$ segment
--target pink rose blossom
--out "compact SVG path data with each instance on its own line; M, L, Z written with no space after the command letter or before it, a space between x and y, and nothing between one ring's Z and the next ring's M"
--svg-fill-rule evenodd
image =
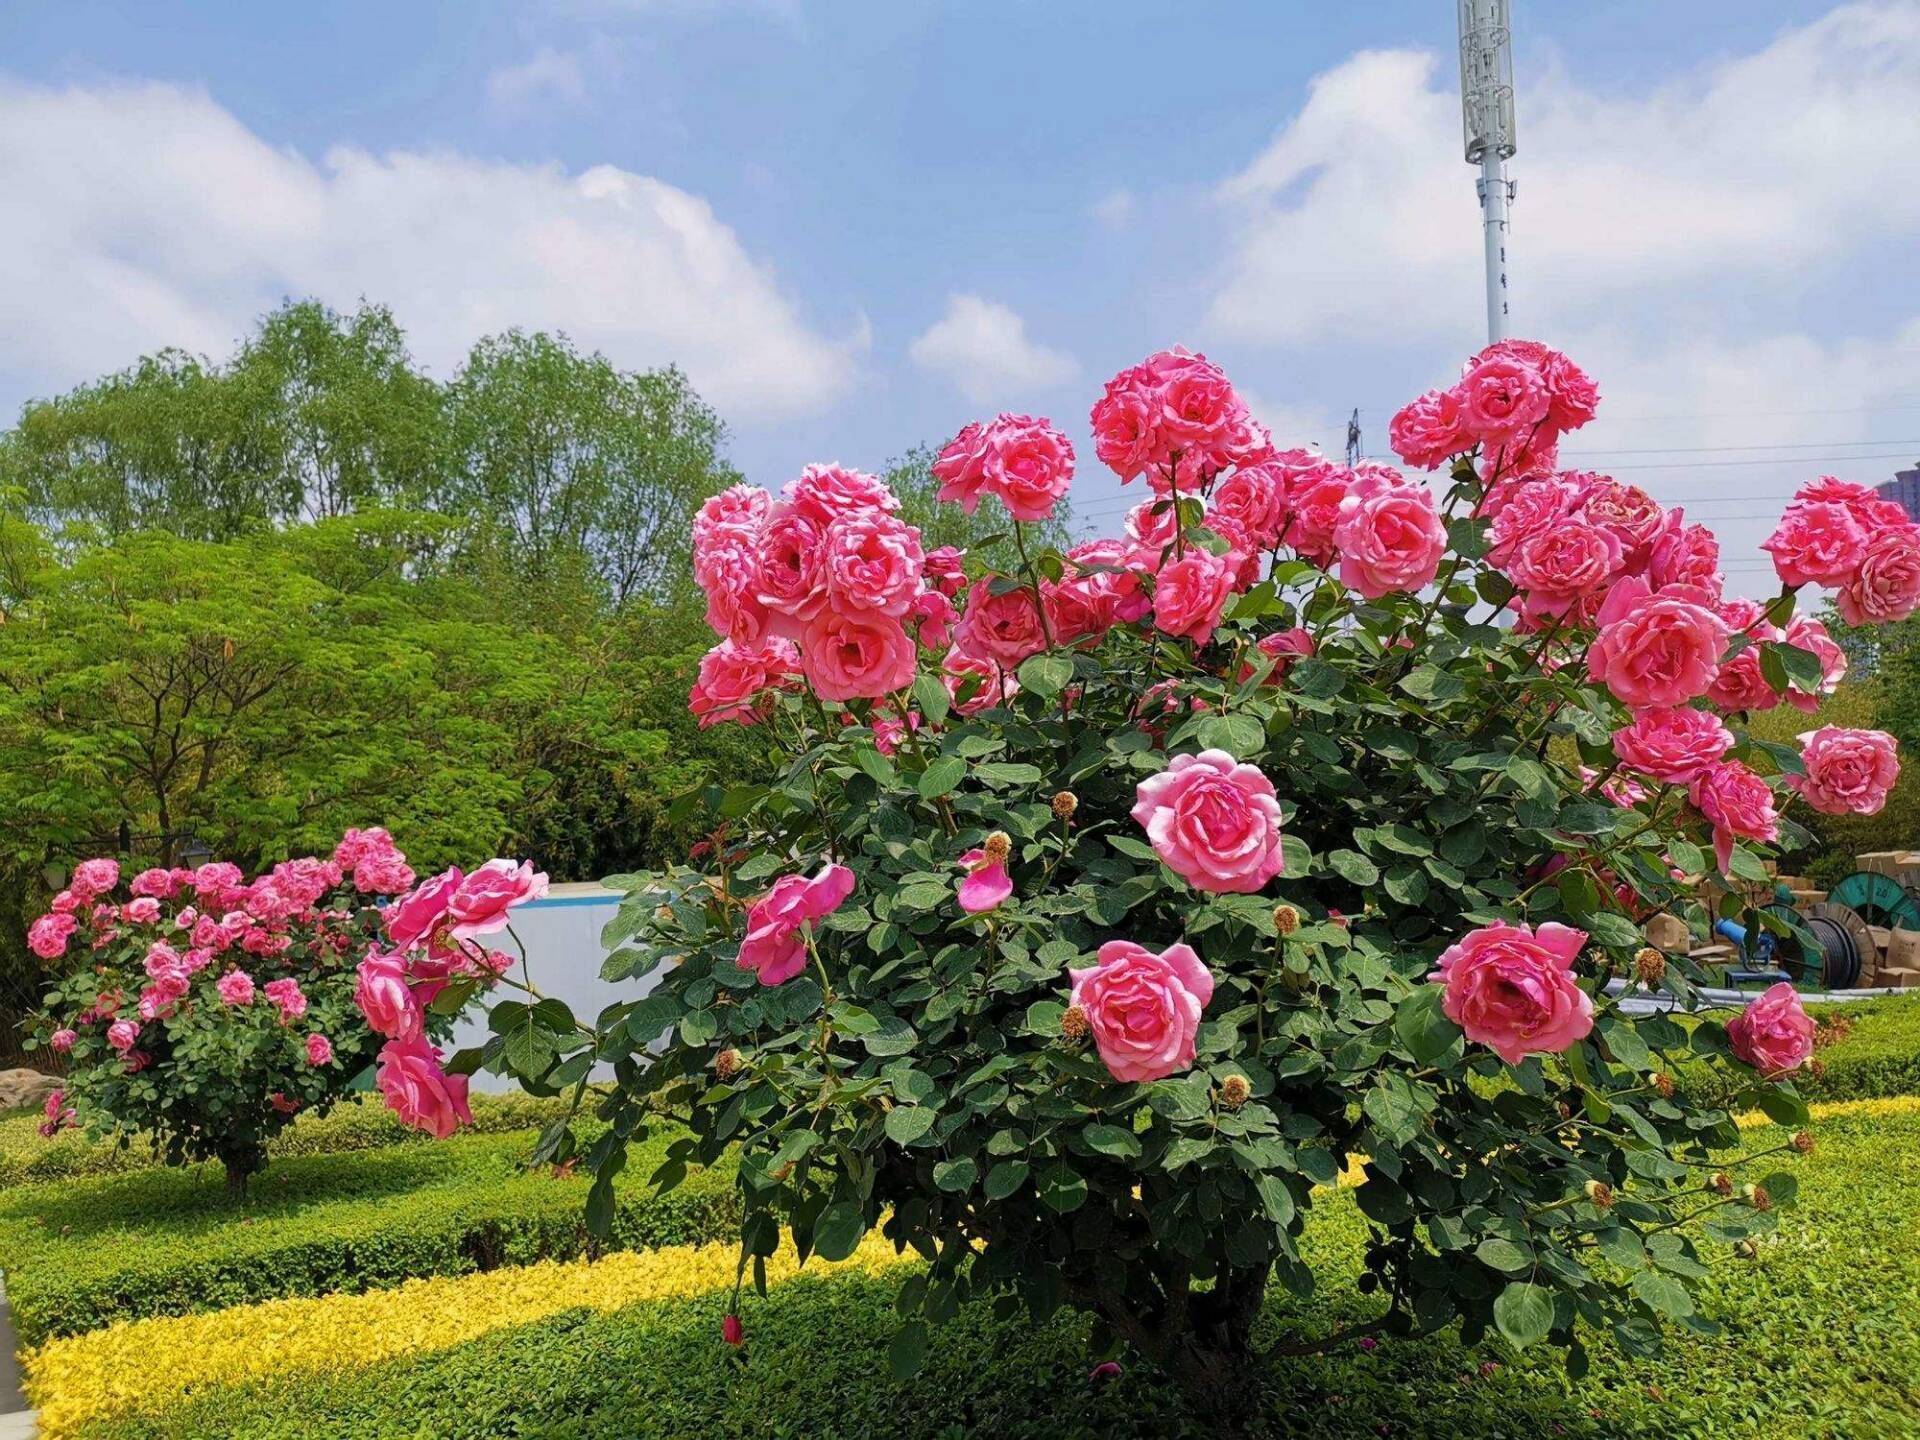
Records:
M216 990L222 1002L230 1006L243 1006L252 1004L255 997L255 986L252 976L243 970L233 969L223 974L216 983Z
M949 599L957 597L967 584L964 566L966 551L950 545L943 545L926 554L923 575L926 583Z
M922 723L921 716L916 712L909 712L904 721L894 715L877 715L872 719L870 727L876 748L883 755L891 756L897 753L901 741L910 733L919 731Z
M1026 586L994 595L985 576L972 584L956 635L956 646L967 653L996 663L1009 670L1017 668L1020 662L1046 648L1046 639L1032 593Z
M1278 684L1296 659L1313 657L1316 649L1312 633L1301 626L1286 631L1274 632L1261 637L1256 643L1256 652L1274 662L1264 684ZM1236 679L1242 683L1251 678L1255 670L1254 663L1244 662Z
M49 1038L49 1045L55 1052L64 1054L71 1051L78 1038L77 1032L73 1028L63 1027L53 1031Z
M1592 1031L1593 1001L1576 982L1571 967L1586 939L1585 932L1552 922L1537 927L1500 922L1473 930L1443 952L1430 979L1444 986L1443 1009L1473 1043L1486 1045L1510 1065L1519 1065L1529 1053L1564 1053Z
M1254 549L1266 550L1277 544L1285 513L1285 487L1281 466L1273 462L1238 469L1217 484L1209 497L1206 524L1218 531L1223 518L1235 523L1253 543Z
M70 889L83 899L91 899L107 894L118 884L121 869L116 861L106 858L95 858L79 862L70 878Z
M690 690L688 708L704 728L730 721L751 725L765 719L774 693L791 687L801 667L799 653L790 641L771 636L758 644L742 644L731 639L722 641L702 657L694 686Z
M914 636L917 646L939 650L947 648L951 643L958 612L952 600L940 590L930 588L921 591L914 599L907 616L914 625Z
M924 563L919 530L880 510L845 513L828 525L823 541L823 564L828 603L842 612L868 611L897 618L905 616L919 590Z
M130 883L130 893L136 896L149 896L157 898L170 898L177 887L172 872L162 867L155 867L139 872Z
M1324 567L1332 562L1335 551L1334 534L1340 519L1342 505L1355 478L1353 472L1316 455L1295 468L1289 479L1287 494L1289 513L1281 539L1302 557Z
M149 925L157 923L161 916L161 908L158 900L150 896L140 896L129 901L120 909L125 920L132 924Z
M1534 366L1497 354L1472 361L1457 388L1461 427L1479 442L1497 444L1524 438L1547 420L1551 397L1541 374Z
M421 1037L407 1040L390 1040L380 1050L376 1084L389 1106L406 1126L424 1131L437 1139L449 1138L462 1124L471 1124L467 1077L447 1074L441 1065L439 1051Z
M49 910L54 913L71 915L77 912L85 902L84 898L74 894L69 888L58 891L49 904Z
M1795 501L1788 506L1775 530L1760 547L1772 556L1775 569L1783 584L1793 587L1809 584L1836 586L1849 581L1857 571L1865 551L1867 535L1847 506L1834 502Z
M1816 1027L1791 983L1781 981L1770 987L1727 1023L1726 1029L1730 1047L1737 1058L1767 1075L1780 1074L1796 1070L1813 1055Z
M1071 969L1070 1003L1085 1013L1098 1053L1115 1081L1148 1083L1189 1068L1195 1059L1195 1039L1201 1016L1214 991L1214 978L1189 946L1176 942L1157 954L1134 942L1116 939L1100 946L1095 966Z
M1697 773L1689 783L1689 800L1713 827L1713 844L1717 866L1724 875L1728 869L1736 837L1771 843L1778 838L1778 822L1772 790L1764 779L1736 761L1721 760Z
M1811 713L1817 709L1820 697L1834 693L1849 667L1846 654L1832 638L1822 621L1796 613L1788 623L1784 633L1784 643L1813 653L1820 660L1822 679L1814 692L1805 691L1796 684L1789 690L1786 699L1799 709Z
M942 662L942 679L952 699L954 712L966 718L1001 704L1019 691L1018 681L994 662L956 649L950 652Z
M792 510L812 520L823 528L849 514L898 511L900 503L880 477L832 463L805 466L800 475L783 488L782 497Z
M1620 700L1631 707L1677 706L1705 694L1718 672L1721 655L1728 643L1728 630L1705 591L1673 585L1655 593L1640 577L1626 577L1614 583L1598 613L1599 631L1587 655L1588 671Z
M1131 544L1127 547L1133 564L1148 573L1157 571L1164 558L1170 558L1177 528L1177 508L1170 500L1147 499L1134 506L1125 516L1124 527Z
M914 643L899 620L881 615L846 615L823 609L805 628L801 641L802 666L810 687L819 698L832 701L884 697L911 685L918 661Z
M1371 600L1393 592L1418 590L1435 577L1447 542L1446 531L1434 509L1431 494L1422 486L1408 484L1395 472L1382 468L1357 472L1340 507L1333 542L1338 555L1341 582Z
M387 908L383 915L389 941L397 950L414 948L443 924L447 908L453 894L465 877L459 867L450 867L447 871L420 883L414 890Z
M308 1035L305 1042L305 1051L308 1065L318 1068L331 1064L334 1059L334 1050L331 1040L323 1033L315 1032Z
M1130 816L1143 827L1158 857L1197 889L1218 893L1256 893L1284 869L1280 809L1272 782L1254 765L1240 763L1223 750L1208 750L1195 755L1176 755L1165 770L1139 783Z
M766 633L772 620L759 595L760 567L760 545L757 535L748 535L735 531L721 531L702 549L695 547L693 575L707 602L705 621L716 633L748 644L760 640Z
M1169 560L1159 571L1152 596L1154 626L1162 632L1204 644L1211 637L1233 592L1235 565L1228 557L1218 556L1196 545L1188 547L1179 558Z
M961 908L969 913L979 913L995 909L1010 897L1013 887L1004 860L991 860L983 849L975 848L962 853L959 863L966 867L967 873L958 886L957 897Z
M121 1019L110 1024L107 1031L107 1042L115 1050L124 1055L131 1050L137 1041L140 1026L132 1021Z
M987 427L979 422L971 422L944 447L931 466L931 475L940 484L936 499L942 503L958 503L968 516L975 513L986 486L986 461Z
M747 918L747 932L736 961L740 969L754 971L762 986L780 985L805 969L807 954L802 924L819 921L839 907L853 891L856 879L848 867L829 862L813 877L789 875L776 882L769 893L751 906Z
M1642 571L1648 562L1654 544L1665 527L1665 510L1639 487L1623 484L1604 475L1582 474L1576 477L1580 487L1578 504L1580 512L1588 522L1606 528L1621 544L1623 566L1630 572Z
M1920 608L1920 526L1904 524L1882 528L1868 540L1856 573L1838 591L1834 600L1843 619L1851 626L1891 623L1906 619Z
M1032 522L1048 519L1069 487L1074 469L1074 454L1070 442L1044 418L1002 414L988 428L985 442L984 473L986 486L1001 499L1015 521Z
M1389 443L1395 454L1407 464L1419 469L1433 469L1449 458L1471 448L1473 440L1462 427L1459 395L1451 390L1433 390L1409 403L1392 417L1388 428Z
M291 977L283 977L266 983L262 992L268 1000L280 1010L281 1023L289 1023L304 1016L308 1007L308 1002L297 981Z
M1831 815L1879 813L1898 778L1900 769L1895 738L1883 731L1826 726L1799 736L1805 773L1789 776L1788 782L1814 810Z
M465 877L448 900L447 915L452 922L449 932L455 939L472 939L507 928L511 910L548 894L548 875L534 869L532 863L499 858L488 861Z
M1102 398L1093 405L1090 418L1097 458L1116 473L1123 484L1136 478L1154 459L1158 442L1156 386L1143 367L1135 367L1109 380Z
M1725 584L1719 568L1719 545L1711 530L1702 525L1684 524L1684 511L1677 508L1668 512L1662 529L1651 545L1645 575L1649 584L1656 589L1677 585L1697 587L1717 599Z
M1488 507L1491 519L1488 531L1488 562L1503 570L1511 565L1521 544L1554 528L1574 510L1578 497L1573 487L1555 476L1506 482L1497 488L1497 503Z
M1621 568L1623 551L1614 532L1579 518L1563 518L1524 539L1515 548L1507 573L1519 592L1522 613L1533 619L1566 615L1584 597L1602 592Z
M419 1039L424 1034L424 1016L420 1002L408 986L406 963L400 955L373 952L358 965L354 1002L372 1030L395 1041Z
M1734 737L1721 720L1709 711L1687 707L1653 707L1637 712L1631 725L1612 732L1615 754L1623 764L1663 784L1683 784L1722 758L1734 743Z
M49 913L36 918L29 927L28 944L32 952L41 959L50 960L57 959L65 954L69 940L78 925L73 915L65 913Z

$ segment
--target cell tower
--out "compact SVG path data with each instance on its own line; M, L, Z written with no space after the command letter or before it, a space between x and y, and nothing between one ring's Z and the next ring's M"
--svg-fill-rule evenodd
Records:
M1506 177L1505 163L1516 152L1509 0L1459 0L1461 87L1466 161L1481 168L1477 188L1482 209L1489 342L1505 339L1509 332L1508 279L1509 206L1515 194L1515 184Z

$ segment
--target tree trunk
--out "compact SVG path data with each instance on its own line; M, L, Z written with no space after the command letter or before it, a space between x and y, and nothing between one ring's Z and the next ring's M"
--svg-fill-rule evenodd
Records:
M230 1155L223 1157L226 1193L229 1203L237 1207L244 1201L248 1181L251 1171L242 1158Z
M1132 1298L1103 1288L1080 1294L1081 1302L1101 1317L1136 1353L1161 1368L1184 1392L1196 1413L1223 1440L1248 1435L1259 1416L1261 1385L1251 1335L1265 1292L1267 1277L1264 1271L1242 1271L1223 1267L1212 1291L1190 1292L1185 1273L1162 1275L1163 1301L1146 1314Z

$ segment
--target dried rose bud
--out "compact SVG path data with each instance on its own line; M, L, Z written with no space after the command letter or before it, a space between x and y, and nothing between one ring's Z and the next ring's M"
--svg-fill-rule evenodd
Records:
M988 835L982 845L982 852L989 863L1005 862L1010 852L1011 844L1010 838L1004 831L995 831Z
M1556 1103L1556 1110L1559 1117L1563 1121L1571 1119L1573 1112L1571 1106L1567 1103L1563 1101Z
M1734 1188L1732 1178L1724 1172L1716 1172L1708 1182L1707 1188L1712 1191L1724 1197L1731 1196Z
M786 1161L777 1166L770 1173L772 1178L780 1182L784 1182L791 1177L794 1167L793 1161Z
M1229 1110L1237 1110L1246 1103L1250 1095L1250 1084L1243 1075L1234 1074L1228 1076L1222 1081L1219 1094L1222 1107Z
M1815 1140L1811 1133L1803 1129L1795 1133L1790 1142L1791 1149L1804 1156L1813 1153L1815 1146Z
M1080 1005L1071 1005L1064 1012L1061 1021L1061 1033L1067 1039L1077 1041L1088 1035L1090 1031L1090 1021L1085 1011Z
M1756 1210L1763 1213L1772 1209L1772 1199L1763 1186L1750 1184L1743 1187L1741 1191L1742 1200Z
M1584 1193L1588 1201L1600 1210L1608 1210L1614 1203L1614 1190L1609 1184L1595 1179L1589 1179L1584 1186Z
M1054 795L1051 802L1051 809L1056 818L1067 822L1076 812L1079 802L1077 795L1069 790L1062 790Z
M1758 1258L1759 1250L1757 1242L1751 1238L1744 1238L1734 1243L1734 1253L1741 1258L1750 1260Z
M666 905L656 907L655 916L656 920L662 923L669 923L675 918L672 909Z
M1278 934L1283 937L1290 936L1298 930L1301 920L1300 912L1290 904L1282 904L1275 907L1272 917Z
M742 1057L737 1049L730 1047L720 1051L714 1058L713 1067L716 1077L722 1081L729 1080L742 1069Z
M1666 956L1658 949L1648 946L1637 951L1634 957L1635 976L1639 981L1650 986L1659 984L1665 977L1667 966Z
M1663 1098L1671 1098L1676 1092L1675 1083L1671 1077L1664 1073L1655 1073L1650 1078L1650 1082L1654 1090Z

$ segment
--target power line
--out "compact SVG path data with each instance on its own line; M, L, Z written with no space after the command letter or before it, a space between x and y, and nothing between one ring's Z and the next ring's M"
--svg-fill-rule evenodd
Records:
M1714 453L1761 450L1771 451L1841 447L1872 446L1909 446L1920 445L1920 440L1908 439L1870 439L1854 441L1797 442L1789 444L1772 444L1651 447L1647 448L1585 451L1566 458L1587 458L1616 455L1631 455L1665 453Z

